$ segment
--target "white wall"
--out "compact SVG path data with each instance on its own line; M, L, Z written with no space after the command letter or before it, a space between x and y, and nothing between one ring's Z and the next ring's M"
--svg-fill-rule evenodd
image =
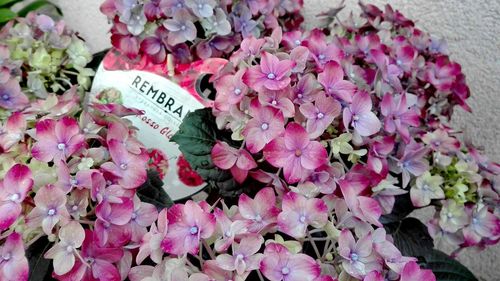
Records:
M500 143L497 139L500 133L500 103L499 99L500 83L500 0L382 0L371 1L365 0L365 2L380 5L390 3L395 9L399 9L408 17L415 20L420 28L447 39L453 59L461 63L472 93L469 103L473 110L473 114L467 113L458 108L454 118L454 126L463 130L478 145L482 146L493 160L500 161ZM99 6L102 0L55 0L63 9L67 23L82 34L94 51L99 51L109 46L107 33L109 26L104 16L99 13ZM500 245L479 253L468 250L460 258L481 280L490 281L500 281L499 269ZM314 15L336 4L340 0L305 0L305 10L308 24L314 24ZM357 0L346 0L347 10L357 10Z

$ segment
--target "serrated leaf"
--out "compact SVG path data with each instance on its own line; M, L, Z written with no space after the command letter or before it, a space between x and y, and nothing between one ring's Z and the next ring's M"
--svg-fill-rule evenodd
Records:
M398 222L392 222L384 225L387 232L393 236L395 246L400 250L403 255L417 257L423 255L427 250L432 250L434 246L432 237L428 233L426 226L416 218L406 218Z
M0 10L0 23L5 23L17 17L16 13L7 8L3 8L1 9Z
M163 182L159 176L158 172L153 170L149 170L147 179L145 183L140 186L137 190L137 194L142 201L148 203L152 204L156 206L158 210L163 210L161 209L167 208L173 205L173 202L166 192L163 188Z
M62 11L58 6L53 3L49 1L43 0L38 0L29 4L23 8L18 12L19 17L24 17L30 12L38 10L45 6L50 6L54 7L58 14L62 16L63 15Z
M382 224L386 224L394 222L399 222L408 216L415 209L413 206L409 193L399 195L395 197L395 203L392 211L390 214L384 215L380 218L380 220Z
M34 243L27 248L26 252L26 256L29 262L29 281L40 281L55 280L51 278L52 268L52 264L51 260L43 258L43 256L47 250L51 247L51 243L48 240L46 236L43 236Z
M387 232L393 236L395 245L401 252L405 256L417 257L420 264L423 268L432 270L436 277L436 281L477 281L473 274L464 266L441 251L433 249L433 241L429 234L425 225L416 218L406 218L398 222L392 222L384 225Z
M438 250L432 250L426 252L422 260L419 259L421 266L427 269L431 269L435 275L437 281L477 281L478 279L474 276L472 272L459 262L457 260L453 259L446 254Z
M173 136L171 140L179 145L180 150L193 169L213 188L218 189L221 195L225 196L232 197L241 193L241 186L236 183L229 171L221 170L213 164L211 157L211 151L217 140L223 140L234 146L234 142L227 136L227 132L219 131L216 125L215 120L210 108L204 108L189 113L184 119L177 133Z

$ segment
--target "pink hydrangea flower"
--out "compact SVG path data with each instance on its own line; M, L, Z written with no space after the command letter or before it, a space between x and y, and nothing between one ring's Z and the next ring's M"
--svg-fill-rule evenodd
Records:
M96 215L98 219L96 220L94 232L95 238L95 242L102 247L109 244L109 245L116 246L123 245L128 242L132 235L129 223L131 220L134 209L133 199L126 197L121 197L119 202L112 202L105 200L96 206Z
M422 270L416 262L412 261L407 263L405 267L404 267L400 277L400 281L436 281L436 277L435 276L431 270Z
M249 232L257 233L268 227L272 226L277 223L277 218L279 210L276 206L276 196L274 192L273 188L264 188L257 193L254 199L252 199L245 194L240 195L238 203L239 210L240 214L243 218L251 221L251 223L248 227Z
M28 98L21 90L19 83L16 79L11 79L4 83L0 83L0 107L11 110L21 109L29 104Z
M164 209L158 214L158 218L157 222L152 224L149 232L144 235L141 240L141 244L136 259L137 264L140 264L149 256L155 263L159 264L161 261L164 253L161 247L161 243L167 233L168 229L167 213L168 209Z
M354 95L352 102L348 107L344 108L343 114L343 118L344 126L348 129L349 124L353 127L355 132L361 136L370 136L377 133L380 130L381 126L380 120L377 117L372 111L372 103L370 95L364 91L360 91Z
M293 254L284 246L280 244L272 243L266 246L264 253L264 257L260 264L260 270L265 277L272 281L312 281L320 275L321 271L320 267L312 257L304 254Z
M325 148L318 141L310 141L307 132L303 127L296 123L289 123L284 134L284 137L275 139L264 148L264 157L272 166L283 168L285 178L288 183L296 183L306 178L315 169L326 163L328 155Z
M239 183L243 183L248 175L248 171L258 167L255 161L249 152L244 149L237 149L224 142L218 141L212 149L211 154L212 160L215 165L220 168L224 170L230 170L235 180Z
M20 112L15 112L10 115L5 124L3 128L0 126L0 150L7 151L15 145L24 139L26 131L27 125L26 119L24 115Z
M21 281L28 280L29 274L29 268L28 261L25 255L25 247L23 243L22 235L16 232L14 232L8 236L4 243L0 248L0 279L8 281L13 280L17 280Z
M328 208L323 200L316 198L311 198L309 199L295 192L289 192L283 196L282 207L282 211L278 217L278 224L279 230L297 239L305 237L308 225L310 225L316 228L321 228L328 222Z
M285 122L282 112L269 106L263 106L257 102L251 102L249 113L253 118L248 121L241 134L246 137L246 148L252 153L256 153L262 150L264 146L280 135L285 131L284 126Z
M340 103L333 98L325 96L325 95L321 93L317 95L314 104L310 102L306 102L300 106L300 111L307 119L306 128L311 138L316 138L322 135L326 129L330 126L334 119L339 115L341 111L341 107Z
M318 80L323 87L327 95L334 97L339 100L348 103L352 102L353 97L356 90L356 86L352 82L344 80L344 72L341 66L335 60L326 64L323 71L318 76Z
M343 229L340 234L338 251L340 256L344 258L342 265L348 274L359 279L361 279L367 274L372 271L381 271L382 267L373 253L373 246L371 234L367 234L356 242L352 234L348 229Z
M75 263L75 257L77 249L81 246L85 238L85 232L82 226L76 221L72 221L67 224L60 229L58 235L60 240L50 249L43 256L48 259L53 259L54 269L54 273L58 275L62 275L68 273L73 267Z
M347 206L356 217L366 222L376 225L380 227L382 226L379 219L382 214L382 210L378 202L374 199L370 197L365 196L361 196L360 193L367 187L369 183L365 181L361 180L354 180L344 179L339 181L339 185L345 200Z
M300 78L296 84L292 88L294 95L292 99L295 104L301 104L305 102L310 102L314 101L315 96L319 93L320 90L318 82L313 74L306 74Z
M29 227L37 227L41 226L45 234L50 235L55 225L61 221L61 224L65 224L69 221L70 217L69 213L66 207L66 203L67 199L65 193L61 190L53 185L48 185L39 189L34 198L35 207L27 216L26 220Z
M292 118L295 114L295 108L293 103L290 98L290 87L285 88L280 90L272 91L267 90L263 90L259 92L258 99L262 105L272 107L280 110L285 118Z
M26 165L16 164L8 170L0 184L0 231L8 229L17 219L21 213L22 209L21 204L24 200L28 192L32 187L34 182L32 172Z
M135 242L140 242L142 238L147 232L147 227L151 226L157 219L158 215L158 212L156 208L153 204L142 202L136 194L133 199L134 206L130 221L131 235L131 240Z
M269 53L265 52L262 55L260 65L250 67L243 76L243 80L248 86L257 91L260 91L264 89L273 90L280 90L288 86L291 80L289 76L294 65L292 61L287 59L281 60L277 57Z
M251 271L259 268L259 264L263 257L263 255L257 253L261 247L265 240L259 235L252 235L241 239L240 243L237 244L235 243L232 244L232 255L226 254L218 255L216 259L217 263L222 269L230 271L236 271L237 274L241 276Z
M53 161L58 164L60 160L66 161L67 158L84 147L84 135L80 133L80 129L77 121L69 117L64 117L58 121L51 119L47 119L40 121L36 124L36 139L37 141L31 152L34 158L40 161L47 162Z
M209 213L198 204L190 200L183 205L177 204L171 207L168 212L168 231L164 239L161 244L162 249L168 253L178 255L180 256L189 253L194 255L198 253L199 247L200 239L207 239L214 233L216 224L214 215Z
M225 213L222 209L217 208L214 212L217 224L217 230L220 236L214 243L214 249L219 252L223 252L227 250L232 244L237 236L239 236L248 233L248 228L251 222L243 220L236 220L232 221Z
M314 29L316 30L311 31L310 37L306 40L305 44L311 52L312 56L315 61L318 68L322 69L327 63L331 61L335 61L340 63L344 57L344 53L339 47L332 43L328 44L325 34L319 29Z
M214 86L217 91L217 95L216 97L214 106L219 109L226 107L227 104L237 104L247 95L248 91L248 86L242 82L242 78L245 71L243 68L233 75L231 74L226 75L218 79L214 82Z
M412 109L408 104L407 99L406 93L396 97L389 93L384 95L380 106L382 115L385 116L384 123L384 130L389 133L393 133L397 131L405 142L408 143L410 142L410 137L409 126L417 127L420 123L419 114Z
M56 275L57 279L64 281L80 280L89 281L99 280L100 281L120 281L121 279L120 273L114 263L119 262L123 255L123 250L116 248L101 248L95 242L93 233L89 230L85 230L85 238L82 245L80 254L84 262L79 259L75 260L75 265L72 270L65 274L60 276Z
M113 161L102 164L101 167L104 171L108 172L117 177L117 182L122 186L129 189L136 188L146 181L147 175L146 169L148 158L147 153L142 153L138 155L133 154L128 151L125 144L118 140L112 139L108 141L109 152Z

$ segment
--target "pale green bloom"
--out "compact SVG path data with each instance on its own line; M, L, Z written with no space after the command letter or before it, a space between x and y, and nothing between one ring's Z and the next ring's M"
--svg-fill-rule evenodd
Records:
M431 175L429 171L427 171L417 178L415 184L411 187L410 192L411 201L415 207L421 207L429 205L432 199L444 199L445 195L442 186L444 179L438 175Z
M464 227L468 222L468 217L465 212L465 208L463 204L459 204L454 200L449 199L444 202L440 213L439 226L445 231L453 233Z
M331 141L332 151L337 158L340 154L338 153L345 154L351 154L354 150L352 146L348 143L352 140L352 134L348 133L343 133L336 138Z

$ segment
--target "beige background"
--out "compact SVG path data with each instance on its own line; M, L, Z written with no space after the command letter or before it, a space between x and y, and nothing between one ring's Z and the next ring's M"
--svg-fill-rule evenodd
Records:
M475 144L483 147L493 160L500 161L500 143L497 139L500 129L500 101L498 100L500 88L500 0L415 0L371 1L365 0L366 3L373 3L379 5L390 3L394 8L398 9L411 19L418 19L417 24L420 28L447 39L453 59L461 63L472 92L472 97L469 102L474 114L465 113L462 109L457 109L453 122L456 127L462 129L469 137L473 139ZM65 14L65 19L70 26L79 31L88 42L94 51L99 51L109 46L107 33L109 26L104 16L99 13L99 6L102 0L55 0L62 8ZM473 271L481 280L490 281L500 281L500 245L479 253L469 250L462 254L459 259ZM340 0L305 0L305 10L307 24L314 24L314 15L335 5ZM346 0L347 10L357 10L357 0ZM343 11L343 17L348 11Z

